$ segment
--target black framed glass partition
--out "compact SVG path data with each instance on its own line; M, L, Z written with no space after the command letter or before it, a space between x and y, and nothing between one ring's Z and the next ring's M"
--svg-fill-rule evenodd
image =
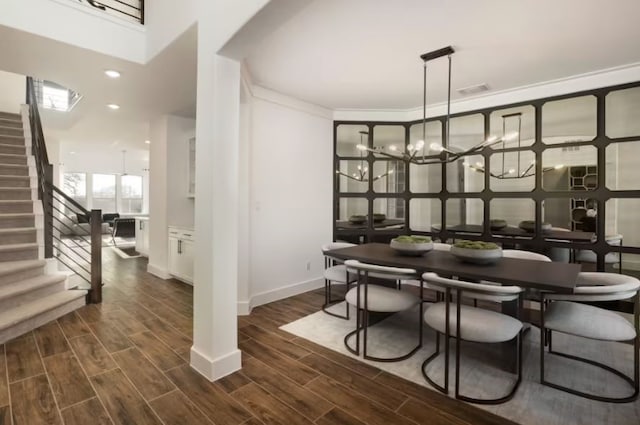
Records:
M543 251L551 248L592 253L594 270L621 271L640 274L640 227L640 174L636 166L640 153L640 82L450 115L450 144L446 144L446 116L427 118L424 134L421 122L334 121L334 239L360 242L387 241L399 234L425 234L441 240L451 240L459 237L504 243L507 235L518 234L518 241L528 249ZM429 158L439 159L438 145L460 152L494 136L501 137L511 134L517 135L451 162L420 165L375 152L409 152L423 146L416 154ZM352 218L361 223L347 225ZM618 261L612 262L612 253Z

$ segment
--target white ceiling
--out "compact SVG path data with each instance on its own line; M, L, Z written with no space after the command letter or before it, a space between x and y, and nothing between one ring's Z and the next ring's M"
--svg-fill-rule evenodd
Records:
M5 71L31 76L52 81L81 93L84 97L70 113L42 111L46 137L59 141L65 150L110 149L119 152L123 149L148 149L147 141L150 120L164 114L171 114L195 118L196 80L196 45L197 32L194 26L146 65L136 64L31 34L0 26L0 68ZM122 73L121 79L111 80L104 75L105 69L115 69ZM109 102L121 105L119 111L112 111L105 107Z
M422 105L422 62L418 55L449 45L454 46L452 84L455 89L486 82L492 91L500 91L624 65L640 62L640 26L636 23L640 12L640 0L618 0L607 2L600 0L456 0L315 0L269 35L251 47L246 61L255 84L332 109L409 109ZM428 104L443 102L446 95L446 57L429 64Z

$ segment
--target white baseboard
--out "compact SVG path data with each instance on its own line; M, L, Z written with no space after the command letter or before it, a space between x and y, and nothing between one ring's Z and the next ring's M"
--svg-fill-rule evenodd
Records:
M171 278L171 276L168 271L169 270L154 265L152 264L148 264L147 268L147 272L162 279L166 280L170 278Z
M241 369L242 365L241 358L241 351L237 349L230 353L216 359L212 359L198 351L193 345L191 348L191 367L210 381L215 381L233 373Z
M282 299L320 288L324 286L324 278L317 278L311 280L297 283L272 290L253 295L251 298L249 311L255 307Z
M251 314L252 307L251 306L251 301L238 301L237 304L237 314L240 316L246 316Z

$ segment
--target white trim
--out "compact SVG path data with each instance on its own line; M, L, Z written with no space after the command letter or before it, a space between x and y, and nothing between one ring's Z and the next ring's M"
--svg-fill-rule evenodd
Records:
M149 263L147 267L147 272L155 276L165 280L169 279L172 277L169 273L167 269L159 266L154 265L150 263Z
M252 307L251 306L251 302L252 301L249 300L245 301L238 301L237 304L237 314L240 316L247 316L251 314Z
M252 85L250 91L253 98L263 100L271 103L317 116L331 120L334 119L334 112L329 109L294 98L256 85Z
M318 289L324 286L324 278L317 278L310 280L301 282L286 286L260 293L253 295L250 302L250 309L265 304L307 292L313 290Z
M456 113L470 111L549 97L639 81L640 77L640 62L625 65L528 85L496 92L489 92L477 96L451 101L451 112ZM422 118L422 107L391 110L371 109L367 110L345 109L335 109L333 116L333 120L349 120L360 121L364 120L381 121L398 121L402 122L418 120ZM427 117L446 115L446 102L436 104L429 105L427 109Z
M216 359L212 359L198 351L195 346L192 346L190 351L191 367L210 381L215 381L233 373L241 369L242 365L242 356L241 351L236 349L234 351Z

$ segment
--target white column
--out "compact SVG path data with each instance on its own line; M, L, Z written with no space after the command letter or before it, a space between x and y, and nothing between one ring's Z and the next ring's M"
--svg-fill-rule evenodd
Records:
M150 123L150 151L149 178L152 189L149 194L149 260L147 271L161 278L166 279L170 277L168 270L168 203L167 198L168 176L168 155L167 116L161 116Z
M239 139L240 83L240 63L218 55L210 42L212 38L206 26L199 26L198 49L198 79L196 138L196 191L195 220L196 250L194 293L194 344L191 350L191 366L210 380L218 379L241 368L241 353L237 347L238 241Z

